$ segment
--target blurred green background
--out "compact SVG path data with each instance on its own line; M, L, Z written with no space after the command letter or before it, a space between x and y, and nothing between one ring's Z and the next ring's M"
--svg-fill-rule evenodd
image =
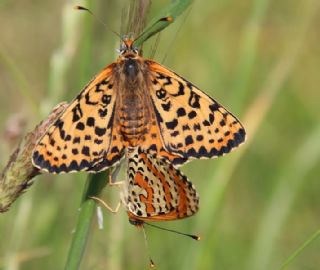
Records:
M248 132L248 142L234 152L217 160L193 161L182 168L197 188L200 195L200 211L193 217L184 220L159 224L169 228L202 235L200 242L147 227L150 251L158 269L240 269L253 270L278 269L289 255L320 228L320 198L319 194L320 156L320 4L319 0L284 0L280 1L256 0L218 0L214 1L195 1L191 8L173 24L162 32L159 40L153 39L146 43L145 57L151 56L148 48L157 42L158 47L154 59L185 77L220 102L241 119ZM115 31L120 29L123 6L128 5L126 0L62 1L1 0L0 5L0 93L1 169L5 165L19 138L45 117L53 106L63 100L70 101L97 72L115 59L118 38L87 14L71 9L74 4L87 5ZM37 177L34 185L5 213L0 215L0 269L63 269L75 226L86 175L82 174ZM104 210L104 228L99 230L96 220L92 225L91 233L81 269L148 269L148 261L142 233L128 223L126 214L123 209L116 216ZM287 268L316 270L320 268L320 238L311 244ZM119 197L117 188L108 188L104 198L115 205ZM169 1L154 1L149 12L150 19Z

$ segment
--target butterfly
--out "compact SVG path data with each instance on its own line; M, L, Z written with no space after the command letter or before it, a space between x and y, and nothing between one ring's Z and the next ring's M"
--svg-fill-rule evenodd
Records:
M143 152L138 147L133 149L128 149L127 166L127 180L124 181L120 195L122 203L126 208L130 223L137 225L141 224L145 221L166 221L180 219L192 216L198 211L199 205L199 196L194 186L191 182L181 171L165 160L157 159Z
M199 196L194 186L191 182L180 170L176 168L165 159L155 159L152 155L142 152L139 147L126 149L126 180L114 182L111 176L110 181L110 185L120 186L120 202L114 210L108 204L98 197L90 197L103 205L110 211L114 213L118 212L121 203L125 207L129 218L129 223L143 230L146 245L148 249L146 234L144 227L145 224L163 230L186 236L196 240L200 240L200 236L165 228L146 222L149 221L167 221L181 219L194 215L199 210ZM117 175L120 169L120 166L115 167L112 175ZM155 265L149 254L150 267L154 267Z
M182 77L154 61L140 56L133 39L123 39L118 59L103 69L80 93L38 142L33 152L32 159L35 167L51 173L56 173L82 171L95 172L104 170L117 164L125 154L125 148L139 146L142 151L157 157L165 158L173 164L178 166L192 159L217 157L226 154L245 141L245 131L239 120L218 103Z

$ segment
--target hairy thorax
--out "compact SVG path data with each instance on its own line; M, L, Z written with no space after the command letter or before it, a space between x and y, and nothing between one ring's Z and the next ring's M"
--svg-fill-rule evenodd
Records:
M131 58L126 58L119 62L119 90L117 104L118 107L116 111L118 112L117 117L119 132L123 137L123 141L129 146L135 146L144 141L144 136L149 130L149 125L151 121L151 108L150 99L147 90L146 80L144 78L144 71L145 67L143 62L139 59Z

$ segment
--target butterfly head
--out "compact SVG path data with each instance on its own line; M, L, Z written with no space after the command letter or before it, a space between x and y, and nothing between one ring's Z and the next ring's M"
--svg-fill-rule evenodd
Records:
M119 52L120 56L126 57L130 57L130 58L135 56L139 54L139 52L138 48L134 46L134 40L130 38L123 38L121 43Z

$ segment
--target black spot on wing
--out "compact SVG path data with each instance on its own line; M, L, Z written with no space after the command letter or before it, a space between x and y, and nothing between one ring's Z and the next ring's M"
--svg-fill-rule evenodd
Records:
M165 98L167 94L167 91L162 88L156 91L156 96L159 98L157 99L161 99L161 100Z
M179 86L178 91L177 93L171 95L175 97L180 96L185 94L184 89L185 88L183 84L179 81L178 82Z
M82 150L81 151L82 154L89 157L90 155L90 150L88 146L83 146Z
M175 129L178 124L178 123L177 119L173 119L172 121L168 122L165 123L167 128L173 130L171 129Z
M95 119L92 117L88 117L87 120L86 124L88 125L86 126L93 127L95 124Z
M83 131L85 129L85 125L81 122L78 122L76 126L76 129Z
M77 104L72 110L72 120L73 122L77 122L83 115L80 105L81 104Z
M191 92L188 102L189 105L194 108L200 108L200 102L199 104L200 98L200 96L196 93L192 91Z
M112 96L110 95L105 94L103 95L101 100L104 105L107 106L109 104L110 104Z
M214 103L210 105L209 104L209 109L213 112L217 111L218 109L219 111L220 105L218 103Z
M186 146L194 143L193 139L191 135L189 135L185 138L185 142Z
M115 146L111 149L111 153L119 153L119 150L117 146Z
M162 103L161 105L164 111L169 111L171 107L171 102L170 101L166 103Z
M158 123L162 123L163 121L163 119L157 109L152 99L152 103L153 107L156 117Z
M176 111L178 117L181 117L186 115L186 112L184 108L182 107L181 107L177 109L177 113Z
M222 127L226 125L226 123L224 119L223 118L220 122L220 126L222 126Z
M90 100L90 92L88 91L85 95L85 102L87 105L91 105L94 106L98 104L98 102L94 102Z
M95 127L95 131L94 131L96 135L100 137L104 135L105 135L106 131L106 128Z

